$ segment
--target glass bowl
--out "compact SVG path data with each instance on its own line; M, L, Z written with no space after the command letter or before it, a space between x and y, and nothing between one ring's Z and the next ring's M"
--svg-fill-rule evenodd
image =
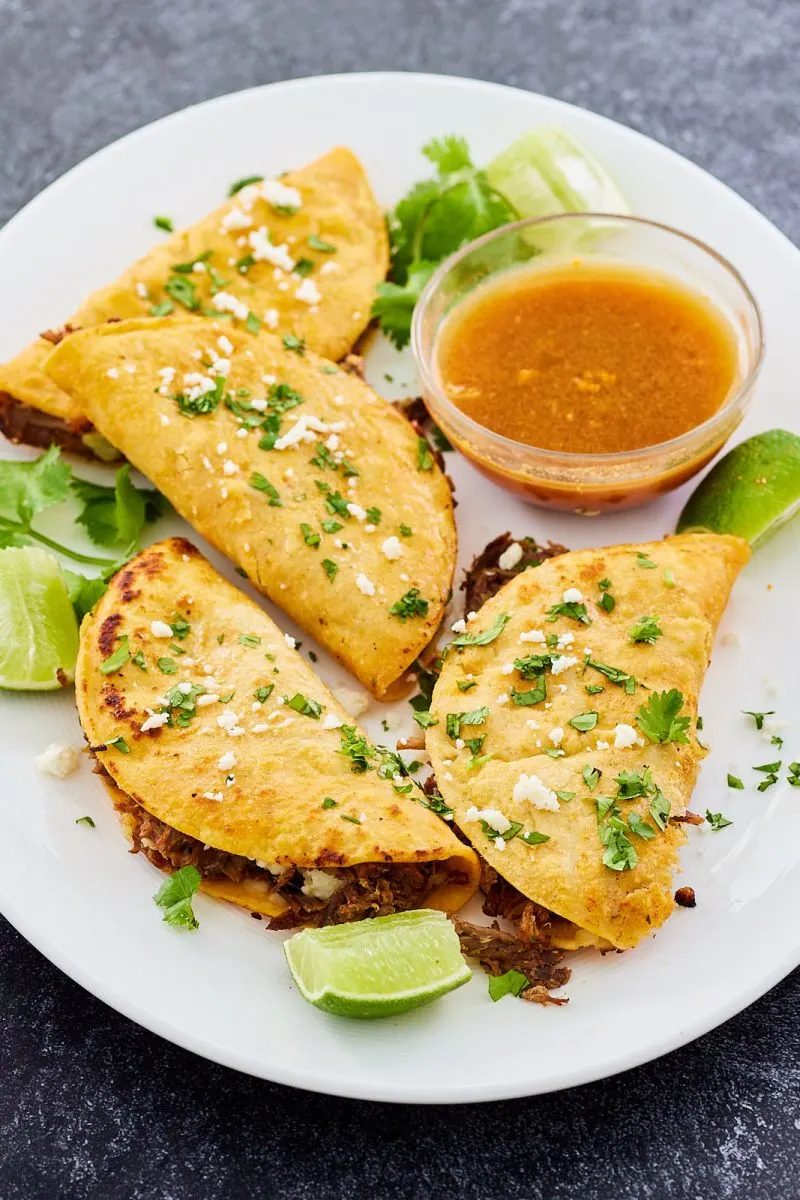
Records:
M412 329L412 347L420 374L423 398L432 417L454 445L494 482L536 504L588 515L638 506L682 484L710 461L736 429L750 404L763 355L764 343L760 310L745 281L727 260L697 239L661 224L636 217L573 213L516 222L477 239L452 255L434 273L415 308ZM703 423L671 440L621 453L575 453L539 448L495 433L462 412L446 395L438 369L437 350L441 327L458 304L479 287L497 280L501 272L547 270L582 262L639 269L684 285L711 304L729 323L736 338L737 368L729 393L719 409Z

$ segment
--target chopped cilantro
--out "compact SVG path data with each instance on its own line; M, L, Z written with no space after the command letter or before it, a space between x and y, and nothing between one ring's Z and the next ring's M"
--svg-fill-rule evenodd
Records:
M728 772L727 777L727 784L729 788L740 790L744 790L744 784L742 779Z
M652 693L646 705L641 706L636 715L636 722L651 742L660 743L672 742L680 744L689 744L685 732L690 722L689 715L678 716L684 702L684 697L678 689L666 691Z
M610 580L606 578L599 581L598 585L601 595L598 601L598 606L608 613L610 613L614 610L616 602L610 591L612 585Z
M417 439L417 469L420 471L430 471L433 467L433 459L429 445L425 437L419 436Z
M338 564L333 560L327 558L322 560L322 566L330 581L333 582L339 569Z
M657 564L652 561L645 553L640 551L636 552L637 560L637 566L646 569L657 569Z
M177 673L177 665L173 659L168 657L160 657L157 661L157 666L162 673L166 675L171 675Z
M669 569L665 569L663 572L664 585L670 589L675 587L675 581L673 572Z
M636 681L633 676L621 669L601 663L588 656L584 661L585 667L590 667L603 675L611 682L619 686L624 687L627 694L633 694L636 687Z
M263 639L258 635L246 633L239 635L238 640L239 644L248 648L255 648L261 645Z
M256 183L263 182L264 175L250 175L237 180L230 185L227 194L229 198L234 196L244 188Z
M577 715L568 721L568 724L580 732L587 732L593 730L598 723L599 715L597 711L590 711Z
M302 693L297 693L290 699L285 699L285 706L301 714L318 720L324 706L317 701L306 697Z
M126 754L130 753L129 745L123 736L120 735L115 738L108 740L106 744L107 749L114 749L121 753Z
M601 841L605 848L601 861L608 869L616 871L631 870L636 866L639 860L633 844L625 831L626 827L613 804L605 817L599 821L598 830ZM598 798L598 817L602 809Z
M102 674L109 675L117 672L129 661L130 655L128 637L123 634L119 639L119 643L115 651L104 660L100 665L99 669Z
M251 488L263 492L268 498L268 503L270 507L281 507L282 503L279 493L275 486L260 472L254 472L249 481Z
M256 334L260 331L261 325L261 320L251 309L248 313L245 323L246 330L251 333Z
M756 712L748 710L740 710L746 715L751 715L754 719L755 725L757 730L762 730L765 718L768 716L774 715L774 710L770 710L765 712Z
M131 662L142 670L147 670L146 661L143 652L140 651L131 657Z
M249 253L244 255L235 262L235 267L238 272L243 275L246 275L250 269L255 263L257 261L252 253Z
M344 527L342 523L334 519L326 519L321 522L321 525L324 532L331 534L338 532Z
M560 790L556 789L556 794L559 800L563 802L567 802L575 798L576 793L571 791L564 790Z
M514 668L526 679L536 678L544 673L547 669L552 667L552 660L553 656L549 654L541 655L533 654L523 658L514 660Z
M294 268L294 272L298 274L302 277L308 276L313 270L315 265L313 260L308 258L303 257L296 261Z
M176 612L169 623L173 637L179 641L184 640L189 634L191 630L191 624Z
M671 806L669 802L663 794L660 789L656 788L655 794L649 804L649 810L652 817L659 830L664 831L671 811Z
M494 641L501 633L510 619L510 614L501 613L495 620L492 626L488 629L476 634L466 632L458 635L451 643L452 647L485 646Z
M301 523L300 527L305 544L312 548L318 548L321 542L321 535L313 531L312 527L306 523Z
M524 691L519 691L512 687L510 693L511 699L513 704L519 706L530 706L543 702L546 698L547 694L546 679L544 675L541 675L538 680L537 687Z
M334 513L349 520L351 515L347 506L349 502L342 496L338 490L334 492L330 492L326 485L327 493L325 499L325 503L329 512Z
M289 333L282 336L283 347L288 351L294 352L301 356L305 355L306 347L305 339L299 338L293 334Z
M389 611L390 615L396 616L403 622L410 617L420 616L426 617L429 607L429 601L421 597L418 588L412 588L390 606Z
M754 770L769 774L773 774L780 770L782 764L780 760L774 762L753 767Z
M200 299L197 293L197 288L194 281L180 274L172 274L164 285L164 290L172 300L181 305L189 311L197 311L200 307Z
M582 776L586 785L593 792L603 772L587 764L582 769Z
M412 712L413 719L423 730L439 724L438 720L433 718L429 710L422 709Z
M308 245L313 249L323 253L332 253L336 252L337 247L333 244L322 239L315 233L311 233L307 239Z
M473 726L482 724L489 715L489 709L487 705L468 712L458 712L448 713L446 717L446 733L453 741L460 737L462 726Z
M633 833L645 840L650 840L656 836L656 832L650 824L643 820L639 813L633 811L628 814L628 826Z
M642 616L639 621L630 628L629 633L631 640L636 643L641 643L654 644L657 639L663 635L663 630L659 627L657 618L649 616Z
M149 311L150 316L160 318L171 314L174 310L174 304L169 300L164 300L157 304L152 305Z
M262 686L255 690L254 694L254 698L261 703L264 703L270 696L274 689L274 683Z
M369 523L376 525L380 524L382 515L381 511L378 507L371 506L366 509L367 519Z
M333 808L337 806L337 801L329 796L323 798L321 806L324 809L328 810Z
M361 825L361 819L357 817L346 814L340 814L341 819L357 825Z
M500 975L489 976L488 989L492 1001L496 1002L508 994L517 997L530 985L527 976L513 968Z
M440 428L436 424L432 424L431 433L436 449L442 453L447 453L452 452L454 448L449 440Z
M657 790L652 779L652 771L646 767L642 773L634 771L621 771L616 778L618 799L630 799L640 796L646 796L652 794Z
M174 224L171 218L162 215L158 215L153 218L153 225L158 229L170 233L174 231Z
M412 536L413 530L408 525L401 523L399 526L399 530L402 536L407 537Z
M201 884L201 872L193 865L183 867L170 876L161 887L154 898L156 904L163 909L163 921L177 927L184 927L194 930L200 927L192 907L192 897Z
M235 688L225 694L220 696L220 703L225 704L229 703L233 697L235 693Z
M477 686L476 681L472 680L463 680L457 680L457 689L462 692L466 692Z
M91 828L96 828L95 822L91 816L86 815L76 819L75 822L76 825L84 825Z
M713 831L718 831L734 823L725 817L719 812L713 813L706 809L705 818Z
M787 780L790 786L800 787L800 762L793 762L787 765L788 775Z
M549 610L547 620L554 623L559 617L566 617L586 625L590 625L592 623L584 603L572 602L561 602L553 605Z
M595 695L604 692L605 688L601 685L595 684L591 684L589 685L585 685L585 690L588 695Z
M430 796L426 795L418 798L418 802L444 819L449 820L454 816L453 809L448 806L441 797L436 795Z

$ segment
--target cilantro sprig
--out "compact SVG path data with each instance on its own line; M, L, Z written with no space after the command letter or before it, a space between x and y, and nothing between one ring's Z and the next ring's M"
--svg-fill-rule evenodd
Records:
M436 168L436 176L416 184L393 210L389 223L392 253L391 281L379 284L371 315L378 318L382 330L399 349L409 342L413 310L422 291L439 263L450 254L473 239L513 220L517 214L505 198L492 188L484 172L473 165L466 140L453 134L430 140L423 148L423 154Z
M196 930L199 924L192 907L192 898L200 885L201 877L199 870L191 865L179 869L166 880L154 897L155 902L163 911L163 920L170 925Z
M650 741L658 743L674 742L680 744L688 744L686 730L690 723L690 717L686 715L679 715L684 702L683 694L675 688L667 691L653 693L646 704L639 709L636 715L637 724Z

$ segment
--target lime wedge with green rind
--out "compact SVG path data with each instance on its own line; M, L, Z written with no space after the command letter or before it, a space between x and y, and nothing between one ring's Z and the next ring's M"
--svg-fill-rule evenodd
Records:
M15 690L54 690L73 680L78 648L78 625L63 575L56 559L45 551L35 548L7 548L0 551L0 688Z
M471 979L471 971L462 956L458 936L452 924L443 913L432 910L417 910L349 924L304 930L286 941L284 948L292 975L303 997L316 1007L332 1014L353 1018L372 1018L396 1015L431 1002Z
M757 434L731 449L702 480L684 507L677 524L677 533L703 529L724 534L735 534L746 539L754 549L765 542L800 509L800 437L785 430L776 429Z

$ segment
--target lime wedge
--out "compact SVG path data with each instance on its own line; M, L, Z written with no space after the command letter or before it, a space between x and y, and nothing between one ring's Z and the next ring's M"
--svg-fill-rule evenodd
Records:
M371 1018L395 1015L430 1002L468 981L472 973L461 955L459 939L452 924L442 913L431 910L418 910L354 923L302 931L289 939L284 948L291 972L303 997L316 1007L333 1014L354 1018Z
M720 533L736 534L744 538L755 548L762 544L795 514L800 506L800 437L790 432L778 429L757 434L736 446L723 457L702 480L683 509L677 524L677 533L701 528Z
M0 551L0 688L19 690L50 690L58 688L73 679L78 646L78 624L69 598L66 584L57 560L45 551L34 548L7 548Z
M631 210L615 183L601 164L565 131L557 126L540 126L524 134L491 161L485 172L490 184L510 201L521 217L539 217L564 212L601 212L624 214Z

